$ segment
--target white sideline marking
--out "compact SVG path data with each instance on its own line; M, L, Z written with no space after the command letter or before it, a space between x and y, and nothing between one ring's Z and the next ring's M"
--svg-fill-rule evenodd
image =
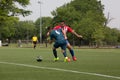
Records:
M84 72L77 71L64 69L57 68L43 67L31 65L25 64L14 63L6 62L0 62L2 64L7 64L14 65L27 67L34 68L46 69L60 71L69 72L73 73L77 73L81 74L90 75L98 76L107 78L120 79L120 77L107 75L94 73Z

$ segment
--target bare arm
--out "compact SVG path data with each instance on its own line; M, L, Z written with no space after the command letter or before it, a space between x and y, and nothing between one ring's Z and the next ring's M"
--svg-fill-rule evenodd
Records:
M77 34L73 29L72 34L73 34L79 38L82 38L82 35Z
M66 31L62 29L62 33L63 33L65 39L67 39Z

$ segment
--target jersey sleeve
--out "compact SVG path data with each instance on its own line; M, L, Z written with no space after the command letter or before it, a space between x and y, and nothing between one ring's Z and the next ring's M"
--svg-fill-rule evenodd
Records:
M53 40L54 36L53 32L51 32L50 36L50 40Z
M68 26L65 27L67 27L67 31L71 33L73 30L73 29Z
M53 35L51 34L50 36L50 40L52 40L53 39Z
M57 30L61 28L60 26L56 26L53 28L53 30Z

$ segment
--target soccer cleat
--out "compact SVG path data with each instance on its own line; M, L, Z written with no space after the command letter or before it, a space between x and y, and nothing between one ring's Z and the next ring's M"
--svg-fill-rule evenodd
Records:
M64 62L70 62L70 58L69 57L65 57Z
M78 59L74 56L72 57L73 61L76 61Z
M54 61L58 61L59 59L59 57L55 58L54 57Z

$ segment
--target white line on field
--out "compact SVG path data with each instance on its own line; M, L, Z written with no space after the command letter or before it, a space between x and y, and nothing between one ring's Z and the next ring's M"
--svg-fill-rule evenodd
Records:
M107 75L94 73L84 72L77 71L64 69L57 68L43 67L31 65L25 64L14 63L6 62L0 62L2 64L7 64L14 65L27 67L34 68L47 69L52 70L61 71L68 72L81 74L90 75L98 76L103 77L110 78L119 79L120 80L120 77Z

